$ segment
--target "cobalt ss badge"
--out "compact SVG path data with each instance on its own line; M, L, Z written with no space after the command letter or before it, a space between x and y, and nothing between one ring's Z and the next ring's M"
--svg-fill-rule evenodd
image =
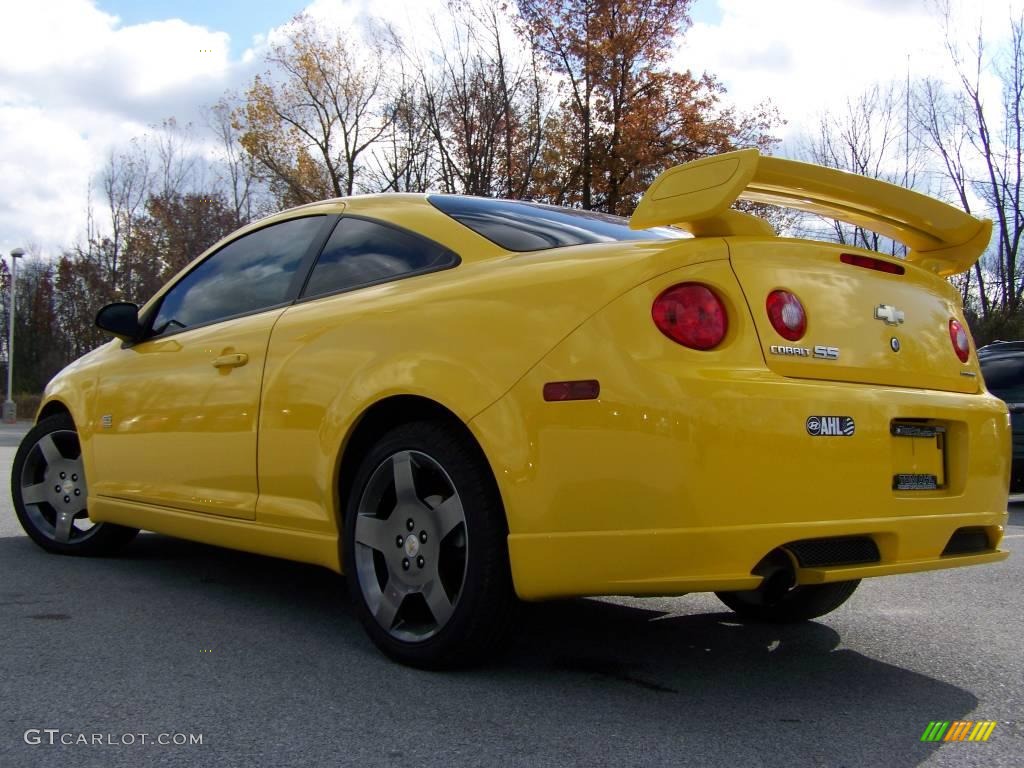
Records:
M786 356L809 357L828 360L839 360L839 349L835 347L820 345L813 346L813 350L805 347L800 347L781 345L770 345L770 354Z

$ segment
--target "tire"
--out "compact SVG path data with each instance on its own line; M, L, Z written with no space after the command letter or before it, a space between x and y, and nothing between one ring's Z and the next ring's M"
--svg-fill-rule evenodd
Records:
M15 456L11 476L11 492L18 520L29 537L47 552L70 555L103 556L117 553L137 535L138 530L109 523L90 523L87 511L87 488L78 435L70 415L60 414L41 420L24 437Z
M517 604L511 581L507 547L507 525L500 495L486 459L466 430L443 421L420 421L398 426L385 433L366 454L355 474L345 502L343 557L348 593L363 626L377 647L394 660L417 668L440 669L473 665L500 648Z
M774 599L767 599L762 591L756 590L737 592L717 592L717 597L727 606L743 618L770 623L793 623L805 621L828 614L846 602L859 585L860 579L826 584L795 586Z

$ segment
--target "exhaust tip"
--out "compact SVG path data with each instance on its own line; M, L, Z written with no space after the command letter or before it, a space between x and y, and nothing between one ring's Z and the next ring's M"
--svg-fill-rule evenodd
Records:
M763 598L769 604L779 600L796 585L795 569L791 558L786 552L780 549L776 549L771 552L760 561L753 570L753 574L762 576L762 581L756 590Z

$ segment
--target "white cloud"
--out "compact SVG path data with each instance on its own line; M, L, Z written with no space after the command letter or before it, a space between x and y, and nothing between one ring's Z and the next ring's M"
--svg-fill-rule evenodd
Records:
M92 172L90 148L86 139L66 123L48 116L44 110L36 106L0 107L0 178L3 182L0 194L0 246L4 255L17 245L36 243L48 248L57 243L70 243L80 232L78 217L82 212L87 180Z
M718 0L721 17L717 23L696 23L686 35L675 59L676 66L715 74L728 89L728 98L745 110L770 99L789 123L781 135L790 137L807 128L824 109L838 107L849 98L854 98L875 82L905 81L909 69L911 77L934 76L951 80L954 75L944 43L942 28L934 0L774 0L770 3L745 0ZM983 16L987 34L996 39L1007 26L1009 7L1006 0L981 0L954 6L955 28L968 37Z
M38 243L51 255L74 241L84 230L86 188L111 148L145 132L147 126L175 114L182 122L192 118L200 105L213 103L236 72L228 57L228 34L172 20L123 27L117 17L102 12L89 0L49 0L45 3L5 3L3 11L4 45L0 47L0 233L0 254L26 242Z
M434 29L440 29L443 35L452 26L446 21L448 13L445 0L420 0L412 4L405 0L312 0L303 12L314 19L321 28L340 30L358 39L383 31L382 24L389 25L412 50L436 48L437 34ZM243 53L243 61L250 61L261 57L269 47L285 42L292 20L288 20L263 35L256 36L251 47Z

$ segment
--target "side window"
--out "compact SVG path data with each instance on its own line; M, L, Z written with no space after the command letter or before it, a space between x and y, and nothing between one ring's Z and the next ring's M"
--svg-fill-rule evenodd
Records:
M456 255L437 244L407 232L359 218L343 217L334 230L318 259L303 293L303 297L315 297L393 278L451 266L457 263Z
M269 226L235 240L213 254L179 281L164 297L152 326L154 335L215 321L281 304L287 300L289 286L303 257L324 220L323 216L311 216L292 220Z

